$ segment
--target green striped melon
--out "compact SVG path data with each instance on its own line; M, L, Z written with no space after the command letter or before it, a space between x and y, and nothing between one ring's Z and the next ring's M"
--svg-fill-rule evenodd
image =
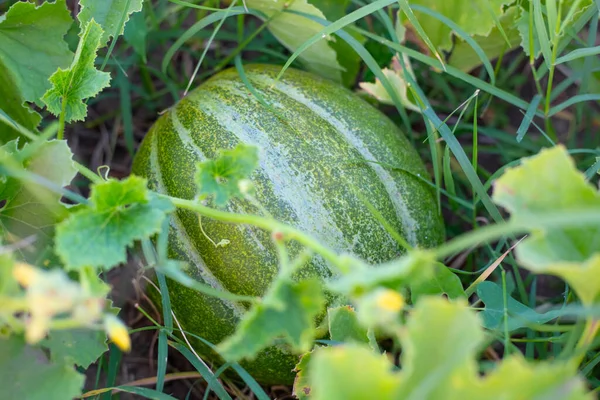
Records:
M260 165L251 178L256 188L255 197L274 218L299 228L338 252L350 252L371 263L379 263L398 257L404 251L365 206L364 199L368 200L391 226L413 246L428 247L436 245L443 239L443 225L431 186L426 183L427 172L417 153L403 134L387 117L350 91L329 81L298 70L288 70L279 81L274 80L280 67L253 65L245 67L247 76L254 87L280 116L258 103L234 68L220 73L204 83L158 119L143 141L133 164L133 173L147 178L153 190L186 199L194 198L196 190L194 182L195 165L199 161L216 157L220 149L232 148L241 141L259 147ZM269 233L253 227L202 219L202 232L197 215L180 209L172 218L169 245L170 256L188 262L188 274L213 287L245 295L262 296L277 272L279 262ZM244 305L206 296L169 280L168 286L173 310L184 329L216 344L230 334L246 310ZM242 364L260 382L267 384L290 383L293 378L292 370L298 359L283 346L272 346L251 361ZM333 273L323 259L316 257L301 272L301 276L331 277ZM229 211L241 213L258 213L257 209L244 200L234 200L226 207ZM216 242L226 238L231 244L217 248L208 238ZM292 256L302 250L293 243L290 250ZM205 355L206 350L199 342L194 345Z

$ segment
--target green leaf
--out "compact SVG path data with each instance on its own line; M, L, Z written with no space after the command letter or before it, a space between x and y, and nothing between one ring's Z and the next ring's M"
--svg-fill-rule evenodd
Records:
M459 277L443 264L437 263L433 267L433 273L431 278L420 280L410 285L411 297L413 304L417 302L420 297L427 295L445 295L451 299L464 298L466 295Z
M531 227L531 235L516 248L517 258L523 266L536 273L547 273L559 276L571 284L585 305L589 305L600 298L600 282L596 278L600 268L600 227L590 226L585 227L559 228L546 231L536 227L537 216L542 213L572 211L597 210L600 206L600 196L596 188L586 181L584 174L579 171L563 145L543 150L538 155L523 160L521 165L508 170L495 182L493 199L511 212L511 220L519 221Z
M398 259L373 267L369 267L361 265L357 266L353 266L352 271L328 283L330 289L345 296L351 297L359 297L378 287L383 287L394 290L399 290L407 286L411 283L414 284L419 281L431 279L435 262L435 256L430 252L423 250L414 250Z
M398 400L412 398L428 399L443 398L450 399L455 397L447 396L453 387L475 384L478 370L475 355L485 338L477 315L469 309L464 301L448 302L442 298L427 297L420 300L407 323L407 329L402 332L401 341L403 350L401 361L403 368L402 390Z
M420 5L428 8L446 17L454 22L462 28L467 34L485 36L489 35L492 29L496 25L496 21L503 13L503 7L514 2L514 0L482 0L460 1L434 0L410 0L410 6ZM414 13L427 36L436 49L446 51L451 50L453 45L452 32L451 28L442 22L435 18L415 9ZM403 22L408 23L407 17L402 14Z
M13 92L12 97L16 98L18 102L15 106L23 104L21 99L41 105L40 99L51 86L47 79L60 67L64 67L68 65L73 56L63 38L72 24L72 20L66 5L66 0L58 0L54 3L45 2L39 7L29 2L16 2L9 10L0 22L0 76L6 73L6 77L0 80L9 80L18 90L19 97ZM12 118L20 122L18 116L8 113ZM8 92L4 85L0 83L0 90Z
M484 327L492 330L497 329L504 330L504 294L502 288L493 282L483 281L477 287L477 294L486 307L480 314L482 318ZM548 312L540 314L529 307L519 302L513 298L507 292L507 318L508 330L511 331L527 326L527 324L543 324L561 315L561 310L552 310Z
M161 230L161 225L168 212L172 211L173 207L169 201L150 195L146 187L146 180L135 176L131 176L122 181L110 180L93 186L90 198L92 205L74 213L57 227L56 244L57 254L61 257L68 269L79 269L86 266L111 268L126 260L126 249L137 240L147 238Z
M146 51L147 53L147 40L148 28L145 17L143 12L139 12L133 14L125 28L124 34L124 38L133 48L136 53L141 56L143 63L147 61Z
M285 342L289 343L294 351L305 352L309 350L312 345L315 328L315 318L323 311L324 299L320 281L313 279L295 282L287 278L278 278L260 303L256 304L245 316L238 326L236 332L219 345L220 352L225 359L234 361L254 356L261 349L273 343L275 338L282 336Z
M0 226L16 238L23 239L32 235L36 235L35 249L34 254L28 254L26 258L32 260L36 258L38 252L44 251L52 238L55 224L64 219L68 213L66 207L59 202L62 196L61 194L35 182L24 183L13 178L9 178L5 187L0 184L0 200L4 200L5 204L0 210ZM56 190L70 184L77 173L72 160L73 155L66 141L52 140L42 144L37 150L24 161L26 171L45 181L54 185ZM21 151L28 151L33 144L26 144ZM8 144L15 147L17 142L12 142Z
M528 363L521 355L514 355L502 362L498 368L488 375L479 387L473 387L461 398L500 399L536 399L591 400L596 397L587 392L583 381L576 376L576 368L570 362L544 363Z
M552 363L527 363L521 355L510 356L486 376L481 377L477 363L477 354L484 341L484 333L476 313L468 307L466 301L450 301L437 297L427 297L421 299L409 317L406 327L400 333L400 340L403 351L400 358L401 370L397 370L387 357L375 353L365 345L356 343L326 348L318 348L310 356L308 363L308 381L303 381L303 387L310 388L311 400L359 400L373 398L385 400L417 399L421 400L504 399L529 399L554 398L560 392L559 399L593 399L592 393L586 393L583 380L577 377L576 365L568 362Z
M47 338L40 342L41 345L49 349L52 362L68 364L75 364L86 369L99 358L102 354L108 350L106 342L106 335L103 331L99 331L88 329L76 329L72 330L55 330L50 332Z
M367 331L359 322L355 310L350 306L341 306L328 309L328 320L330 339L334 341L343 342L347 342L352 341L356 342L369 343Z
M50 78L53 87L44 94L42 100L47 106L49 111L55 115L60 115L64 106L65 118L67 122L84 120L87 114L87 105L83 103L84 99L96 96L101 90L109 85L110 79L110 74L98 71L94 65L97 50L100 46L103 31L99 24L92 20L86 26L80 36L80 41L71 66L67 70L59 68Z
M41 116L24 104L24 100L19 89L7 70L4 65L0 62L0 113L3 113L13 121L21 125L31 131L35 131L41 120ZM5 124L0 121L0 145L7 143L12 140L23 137L15 127Z
M285 0L245 0L247 7L261 11L268 17L278 14L268 23L268 28L275 37L286 47L291 51L295 51L305 42L314 35L322 30L323 26L317 22L308 19L300 15L282 12L284 10L290 10L313 15L326 20L325 15L316 7L312 5L306 0L296 0L292 2ZM331 48L326 40L321 40L305 50L299 57L308 70L335 81L341 81L343 69L338 62L336 52Z
M500 25L509 41L510 45L506 43L506 39L498 27L494 26L488 35L483 36L475 34L474 39L490 60L495 59L501 55L506 53L515 48L521 43L521 37L517 25L521 8L520 6L515 5L508 8L500 17ZM449 59L449 64L463 71L468 72L474 68L481 64L481 60L474 50L468 43L461 39L457 38Z
M60 400L71 399L79 396L84 385L85 377L74 370L73 366L62 363L52 363L47 360L43 352L39 349L27 346L22 339L13 336L7 339L0 339L0 386L3 399L52 400Z
M380 355L375 353L367 347L356 344L319 349L312 354L309 367L310 399L315 400L362 400L367 399L390 400L398 399L394 396L398 392L401 382L400 375L393 372L393 366L384 355Z
M12 296L16 294L20 293L20 288L18 283L13 277L14 258L11 252L4 251L6 252L0 252L0 296ZM1 338L2 329L0 326L0 336ZM3 245L1 238L0 236L0 245Z
M293 388L293 395L299 400L305 400L310 399L311 389L310 383L308 375L308 366L310 365L314 351L314 350L303 355L298 363L295 367L294 371L296 374L294 381Z
M198 195L203 196L212 195L217 206L225 205L231 198L244 196L240 184L243 180L247 179L258 165L258 150L256 147L240 143L234 149L228 150L222 150L217 158L203 162L197 163L198 170L196 174L196 180L198 187Z
M129 19L129 17L132 13L142 11L143 0L105 0L101 1L91 0L79 0L82 8L77 17L82 26L86 26L89 22L93 20L102 26L103 31L101 41L103 47L111 37L116 37L123 34L125 25Z

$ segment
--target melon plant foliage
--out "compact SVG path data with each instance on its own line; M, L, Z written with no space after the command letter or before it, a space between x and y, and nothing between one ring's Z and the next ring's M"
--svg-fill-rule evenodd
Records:
M233 335L214 348L257 393L262 390L238 363L274 343L283 343L299 354L294 392L299 399L390 399L535 398L594 399L581 374L581 362L596 343L598 306L600 301L600 195L563 145L552 146L504 171L494 182L492 200L510 215L505 222L460 236L434 249L411 249L400 258L375 267L347 254L336 254L307 234L264 215L237 214L205 205L210 197L218 207L235 198L252 199L247 181L259 161L259 149L249 145L222 151L219 155L196 166L197 195L191 201L150 191L146 180L133 175L120 180L94 172L77 162L64 136L65 124L87 118L87 102L111 84L111 76L97 60L98 53L109 59L113 44L123 36L145 58L146 33L141 0L80 1L78 19L72 20L65 0L44 3L16 2L0 19L0 398L68 400L82 395L85 377L81 372L107 351L109 342L127 352L134 344L108 297L111 289L102 275L124 262L138 244L145 250L147 267L156 269L159 288L165 293L165 275L204 294L246 303L249 310ZM394 4L397 17L392 44L399 47L409 32L442 73L447 66L464 72L519 45L531 59L542 58L548 69L595 51L561 54L573 30L597 13L593 0L538 1L510 1L376 0L344 17L350 2L319 0L276 1L246 0L242 6L265 21L270 31L286 48L301 55L299 60L308 69L349 86L355 83L360 60L356 53L370 36L353 25L357 20ZM213 289L188 277L182 264L168 258L165 248L169 219L179 208L221 221L253 225L269 232L283 255L292 239L302 243L305 251L293 260L282 260L280 272L262 299ZM448 256L480 244L527 233L514 252L519 265L534 274L551 274L567 282L574 292L572 307L539 311L516 300L493 281L465 289L457 275L442 262ZM536 362L526 359L511 341L512 333L562 317L579 318L570 348L554 360ZM395 59L393 67L366 88L383 101L395 104L388 89L394 89L406 108L431 116L431 107L420 99L416 79L403 57ZM164 312L158 347L172 346L188 358L220 398L231 398L215 375L179 338L172 314ZM293 279L294 272L309 258L317 255L329 261L339 278L326 282ZM173 399L162 391L163 382L154 389L134 387L115 388L149 398ZM88 198L68 189L78 171L91 181ZM320 326L315 319L330 294L341 296L350 304L329 308ZM389 358L376 339L384 335L403 351L398 362ZM503 343L504 357L491 362L484 357L494 344ZM71 51L63 36L72 28L78 32L76 51ZM476 291L479 310L468 302ZM331 33L343 30L352 40ZM545 116L561 111L547 107ZM325 28L318 19L334 22ZM113 391L105 387L91 394ZM473 8L481 18L471 18ZM20 68L33 63L37 68Z

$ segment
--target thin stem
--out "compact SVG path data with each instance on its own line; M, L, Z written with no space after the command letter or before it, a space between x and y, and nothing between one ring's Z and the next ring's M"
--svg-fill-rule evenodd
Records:
M343 273L349 272L349 267L343 258L339 257L335 252L324 246L320 242L301 231L288 225L279 222L273 219L255 215L232 213L211 208L203 205L195 201L182 199L164 195L159 195L169 200L177 207L185 209L199 213L204 216L217 220L226 222L252 225L266 230L270 232L276 231L281 233L286 240L294 240L307 247L319 254ZM361 262L356 258L357 263Z

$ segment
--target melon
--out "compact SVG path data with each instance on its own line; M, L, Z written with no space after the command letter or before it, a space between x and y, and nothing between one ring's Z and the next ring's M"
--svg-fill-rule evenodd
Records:
M295 226L336 251L350 253L374 265L399 257L405 251L364 204L366 199L398 234L414 247L433 247L443 240L444 230L435 195L424 164L401 130L383 114L351 91L330 81L302 71L289 69L279 80L275 79L281 67L264 65L247 65L245 71L248 79L271 107L266 107L252 94L235 69L230 69L217 74L190 93L160 117L146 135L134 160L132 173L148 179L150 188L161 193L190 200L197 194L194 179L197 162L217 157L221 149L233 148L240 142L257 146L261 163L251 177L257 201L277 220ZM169 256L187 262L187 274L213 287L245 295L262 296L278 272L278 259L270 234L251 226L231 224L202 218L200 226L197 214L179 209L171 218L169 241ZM246 305L204 295L172 281L167 281L173 310L184 330L216 344L234 332L237 323L247 310ZM294 379L293 369L299 358L280 343L261 352L257 358L241 363L255 379L264 384L288 384ZM299 278L313 276L335 280L335 270L317 255L299 272ZM261 213L248 200L231 200L225 209L238 213ZM199 340L193 344L201 354L211 358L210 352ZM302 250L297 243L290 243L290 252L292 257ZM214 246L223 239L229 240L228 246Z

